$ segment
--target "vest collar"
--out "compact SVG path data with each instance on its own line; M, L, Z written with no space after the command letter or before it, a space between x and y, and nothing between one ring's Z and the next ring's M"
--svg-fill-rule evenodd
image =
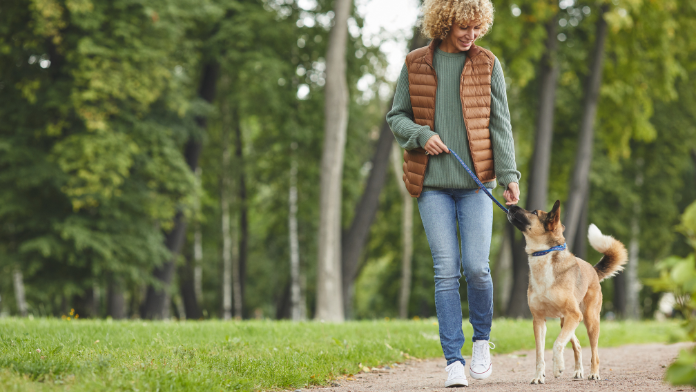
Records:
M426 63L432 68L434 68L433 64L433 60L436 49L442 41L441 39L433 39L428 46L428 50L426 51L425 58Z
M547 254L553 251L558 251L565 250L567 247L566 242L561 245L555 246L547 250L540 251L532 253L531 256L542 256Z
M425 61L430 67L434 68L433 64L433 60L436 49L440 44L443 40L437 38L432 40L428 46L428 49L425 55ZM467 52L467 61L469 61L479 54L481 51L478 46L474 43Z

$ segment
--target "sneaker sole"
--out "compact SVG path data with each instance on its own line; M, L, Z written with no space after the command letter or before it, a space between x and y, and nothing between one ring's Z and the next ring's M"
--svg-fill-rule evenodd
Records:
M473 372L470 367L469 371L471 378L478 380L482 380L488 378L492 373L492 364L488 369L488 370L482 373L477 373Z
M445 387L466 387L468 386L468 382L466 378L461 378L459 379L449 380L445 382Z

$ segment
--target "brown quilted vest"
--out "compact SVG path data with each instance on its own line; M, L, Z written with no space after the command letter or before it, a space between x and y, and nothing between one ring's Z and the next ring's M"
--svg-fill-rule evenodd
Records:
M460 94L463 114L471 156L474 164L473 170L482 182L488 182L495 179L493 156L489 128L491 96L491 79L495 58L491 52L473 44L468 51L460 81ZM435 132L434 123L437 83L437 77L433 64L434 52L442 40L433 40L428 46L417 49L407 55L406 60L408 72L409 90L415 123L428 126ZM403 178L407 189L412 197L419 197L422 191L428 159L423 148L404 151Z

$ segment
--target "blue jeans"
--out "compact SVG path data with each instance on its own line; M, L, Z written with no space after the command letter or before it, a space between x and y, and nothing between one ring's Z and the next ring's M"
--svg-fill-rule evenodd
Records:
M435 299L441 344L448 365L457 361L465 363L461 351L465 340L462 329L462 312L459 291L459 282L462 266L466 280L469 308L469 319L474 331L472 341L489 340L493 313L493 286L489 266L489 255L491 242L493 209L492 202L482 190L477 193L475 189L441 189L424 191L418 199L418 206L433 258L435 277ZM457 237L457 223L461 238L461 255Z

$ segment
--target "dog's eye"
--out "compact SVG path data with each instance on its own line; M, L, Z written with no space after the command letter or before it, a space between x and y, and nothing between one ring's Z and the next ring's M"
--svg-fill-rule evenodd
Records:
M531 212L533 213L531 214L538 215L537 210L535 210Z

